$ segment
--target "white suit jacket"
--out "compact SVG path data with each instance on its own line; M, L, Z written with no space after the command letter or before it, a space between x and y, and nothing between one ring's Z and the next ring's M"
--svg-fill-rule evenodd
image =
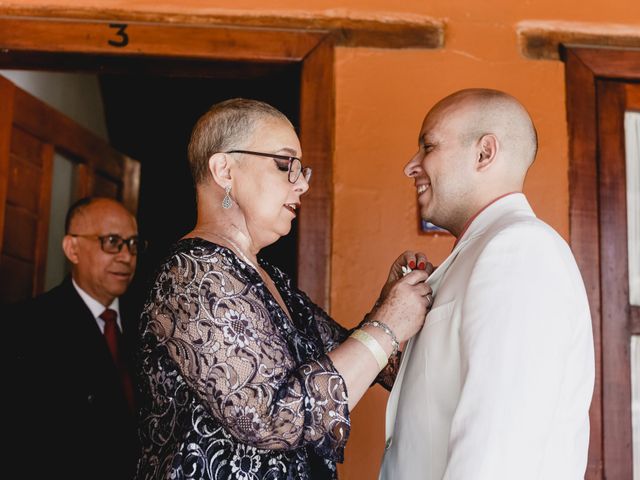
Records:
M435 301L422 330L407 344L399 372L387 404L386 429L387 442L380 475L383 480L571 480L584 478L588 452L589 424L588 413L594 386L594 350L591 321L584 285L569 246L552 228L536 218L523 194L511 194L490 205L475 218L450 255L428 280L435 292Z

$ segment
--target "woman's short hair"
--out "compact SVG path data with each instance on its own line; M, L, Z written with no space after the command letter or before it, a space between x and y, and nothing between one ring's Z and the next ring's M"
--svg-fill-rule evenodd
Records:
M258 100L235 98L215 104L203 115L199 119L193 128L188 148L188 159L193 179L196 186L203 182L208 176L208 161L213 154L230 150L242 148L253 132L259 120L269 117L274 117L290 123L286 116L280 111L268 104Z

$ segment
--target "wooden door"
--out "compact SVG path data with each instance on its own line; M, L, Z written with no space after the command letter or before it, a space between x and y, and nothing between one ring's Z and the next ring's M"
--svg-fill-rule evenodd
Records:
M169 19L165 16L150 17L129 12L126 16L129 20L112 18L113 12L105 11L98 15L102 20L87 18L86 12L75 18L69 19L70 11L57 18L48 11L49 18L41 18L42 10L22 10L18 13L0 7L0 67L9 68L81 71L92 73L149 73L200 77L213 71L224 72L231 66L235 70L244 65L255 71L265 65L292 64L300 68L300 138L306 164L313 167L313 188L305 195L304 208L298 219L298 286L325 310L330 311L332 196L332 160L334 148L334 41L337 33L351 36L341 23L337 31L309 25L299 29L278 25L280 19L274 17L273 24L244 25L246 18L242 16L216 19L190 16ZM384 41L391 46L402 36L395 32ZM367 26L363 39L371 37L371 27ZM420 37L430 30L421 25Z
M26 299L43 291L46 262L54 153L58 152L73 163L75 171L72 198L76 199L89 195L104 196L120 199L134 215L137 209L140 167L138 162L114 150L105 141L67 117L0 76L0 302L12 302Z
M634 111L640 112L640 84L635 84L609 80L599 80L597 84L599 163L599 182L601 249L602 339L602 379L603 427L605 478L610 479L633 479L632 462L633 457L631 396L631 335L640 335L640 306L630 304L629 276L630 272L628 234L628 214L632 206L627 203L627 160L625 148L625 112ZM636 472L636 478L640 478L640 472Z
M640 111L640 50L566 46L562 52L566 67L566 83L570 154L570 229L571 245L584 279L590 303L596 354L596 384L590 413L591 433L587 480L633 480L633 451L631 401L631 337L640 334L638 307L631 305L629 298L629 255L627 235L627 201L624 120L625 111ZM635 365L636 371L640 370L640 365Z

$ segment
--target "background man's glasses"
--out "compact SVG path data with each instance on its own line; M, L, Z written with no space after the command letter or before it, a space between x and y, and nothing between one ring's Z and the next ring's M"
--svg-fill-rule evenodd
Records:
M298 157L251 151L241 150L232 150L223 153L237 153L271 158L275 160L279 168L284 171L288 171L288 181L294 185L298 179L301 173L308 184L311 178L312 170L310 167L303 167L301 161Z
M125 244L126 245L131 255L136 255L144 251L147 246L147 242L136 235L125 239L116 234L110 234L101 236L95 235L69 234L70 236L93 239L98 239L100 242L101 248L105 253L116 254L120 252Z

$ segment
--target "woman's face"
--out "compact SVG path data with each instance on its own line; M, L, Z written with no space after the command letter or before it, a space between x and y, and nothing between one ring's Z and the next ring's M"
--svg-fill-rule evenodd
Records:
M254 244L260 248L275 242L281 237L289 233L292 221L297 215L301 202L300 197L308 190L309 186L302 173L294 184L288 181L288 162L268 157L236 153L232 155L238 159L233 180L233 195L244 217L248 232ZM277 118L267 118L260 121L253 133L253 140L241 149L249 151L288 156L301 157L301 147L298 137L289 123Z

